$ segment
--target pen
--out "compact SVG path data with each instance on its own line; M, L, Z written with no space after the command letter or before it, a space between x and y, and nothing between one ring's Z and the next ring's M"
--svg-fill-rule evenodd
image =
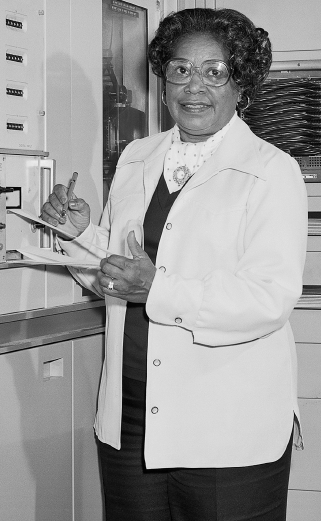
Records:
M69 201L71 200L76 182L78 177L78 173L76 172L74 172L70 181L67 193L67 200L63 207L61 214L61 215L63 218L66 214L68 209Z

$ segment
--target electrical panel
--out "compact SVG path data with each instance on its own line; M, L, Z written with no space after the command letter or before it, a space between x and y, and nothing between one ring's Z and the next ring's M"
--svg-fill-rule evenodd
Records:
M44 0L2 0L0 7L1 26L0 37L0 131L0 149L3 153L9 150L15 153L40 153L44 151L45 105L44 81L45 73L44 32Z
M54 175L54 162L46 158L45 145L45 28L44 0L1 0L0 15L2 27L0 34L0 201L0 263L19 258L16 249L25 244L48 248L52 246L52 239L48 232L14 214L15 210L25 210L35 215L39 215L40 209L53 187Z

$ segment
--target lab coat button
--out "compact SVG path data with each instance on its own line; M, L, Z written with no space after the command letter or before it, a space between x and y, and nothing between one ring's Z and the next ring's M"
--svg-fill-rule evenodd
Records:
M158 407L152 407L151 411L153 414L157 414L158 412Z
M162 266L158 269L161 271L165 273L166 271L166 267L164 266Z
M153 362L154 367L155 366L157 366L161 365L161 361L159 359L155 359Z
M172 224L171 223L167 223L166 225L166 229L169 230L172 228Z

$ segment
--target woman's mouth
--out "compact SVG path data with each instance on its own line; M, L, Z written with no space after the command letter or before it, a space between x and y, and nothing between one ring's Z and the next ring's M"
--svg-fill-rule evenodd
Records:
M209 108L210 107L208 104L202 103L181 103L182 108L187 111L189 112L196 113L202 112Z

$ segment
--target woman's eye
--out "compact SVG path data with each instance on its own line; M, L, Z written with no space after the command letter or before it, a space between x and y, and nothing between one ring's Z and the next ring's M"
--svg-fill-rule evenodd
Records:
M216 77L220 76L221 72L220 70L219 72L219 70L215 68L211 68L206 71L206 76L209 76Z
M176 73L180 75L184 75L184 76L189 74L189 72L187 68L183 66L179 66L178 68L177 66Z

